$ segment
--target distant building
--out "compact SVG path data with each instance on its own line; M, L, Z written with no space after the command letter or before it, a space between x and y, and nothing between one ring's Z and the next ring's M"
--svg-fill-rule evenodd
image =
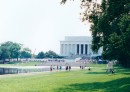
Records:
M63 56L69 56L67 57L76 56L84 56L97 55L101 55L102 53L102 48L99 49L98 53L96 53L92 52L91 45L92 37L82 36L66 36L64 41L60 41L60 54Z

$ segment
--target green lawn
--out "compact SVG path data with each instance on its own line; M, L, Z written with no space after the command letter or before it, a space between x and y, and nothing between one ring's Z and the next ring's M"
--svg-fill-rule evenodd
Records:
M91 71L85 70L76 70L68 72L67 71L55 72L49 72L43 73L33 74L11 75L1 75L0 78L0 92L130 92L130 69L128 69L118 68L118 70L116 74L108 74L106 73L103 65L93 68Z

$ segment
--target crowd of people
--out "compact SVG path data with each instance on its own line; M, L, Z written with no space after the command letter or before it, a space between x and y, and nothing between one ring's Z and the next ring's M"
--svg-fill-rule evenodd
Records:
M57 70L58 71L59 70L63 70L63 66L61 65L50 65L50 71ZM70 66L67 62L65 68L66 71L70 71L71 69L71 64Z
M62 70L62 65L58 66L60 65L51 65L50 67L50 71L57 70Z
M78 70L78 66L80 70L81 69L88 69L86 70L91 71L92 68L90 66L91 61L87 60L80 60L74 63L63 62L63 63L56 61L54 62L56 63L51 63L50 67L50 71L56 71L54 70L59 71L61 70L70 71L72 68L77 67ZM107 70L107 72L114 74L115 72L113 67L114 63L111 61L110 60L107 64L107 68L106 66ZM74 66L74 64L75 64L75 65ZM77 63L77 66L76 65Z

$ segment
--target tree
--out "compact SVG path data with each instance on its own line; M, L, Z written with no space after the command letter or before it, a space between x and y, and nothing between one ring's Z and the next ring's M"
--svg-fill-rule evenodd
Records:
M55 58L59 56L53 51L49 50L49 51L45 53L45 57L51 58Z
M5 59L10 58L10 54L11 54L9 51L8 45L7 47L6 44L2 44L0 47L0 51L1 51L0 55L1 57L1 61L2 59L4 63Z
M92 45L93 45L92 48L95 52L96 51L102 46L103 46L103 53L102 55L104 59L108 59L110 60L114 59L118 60L120 64L126 67L130 67L130 61L129 63L130 55L129 44L128 40L130 40L130 37L128 36L129 32L130 22L130 8L128 8L130 5L130 1L128 0L107 0L107 3L106 0L103 0L101 7L100 5L101 9L100 16L99 16L96 14L92 14L89 16L91 21L93 22L92 27L91 25L91 30L93 38Z
M10 57L13 58L17 58L17 62L20 55L21 45L21 44L16 43L12 43L11 45L10 43L10 48L9 49L11 54Z
M42 51L38 53L37 58L41 59L45 58L43 57L45 56L43 51Z
M103 53L102 55L104 59L110 59L110 60L114 59L118 60L120 64L126 67L130 67L130 47L129 49L130 43L129 44L130 36L130 0L102 0L101 4L95 0L81 0L81 9L85 10L81 13L82 21L88 21L91 23L91 27L90 32L91 30L93 40L92 41L92 50L96 52L97 52L100 47L103 47ZM62 4L63 4L68 0L62 0Z
M28 48L23 48L23 50L21 52L21 56L19 57L24 58L31 58L32 54L31 56L31 50Z
M20 54L21 44L18 43L14 43L10 41L8 41L6 42L2 43L0 47L0 55L2 60L5 61L5 59L9 59L9 60L13 58L17 58L17 61Z

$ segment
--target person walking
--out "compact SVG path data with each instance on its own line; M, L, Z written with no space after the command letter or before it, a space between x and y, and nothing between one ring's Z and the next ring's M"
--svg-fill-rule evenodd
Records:
M66 72L68 69L68 64L66 67Z
M52 71L52 64L50 67L50 71Z
M57 64L57 72L59 68L59 67Z
M62 70L62 67L61 64L59 69Z
M107 65L107 72L109 72L113 74L114 73L113 62L109 61Z
M81 70L81 66L80 64L80 68Z
M71 69L71 65L69 65L69 72Z

